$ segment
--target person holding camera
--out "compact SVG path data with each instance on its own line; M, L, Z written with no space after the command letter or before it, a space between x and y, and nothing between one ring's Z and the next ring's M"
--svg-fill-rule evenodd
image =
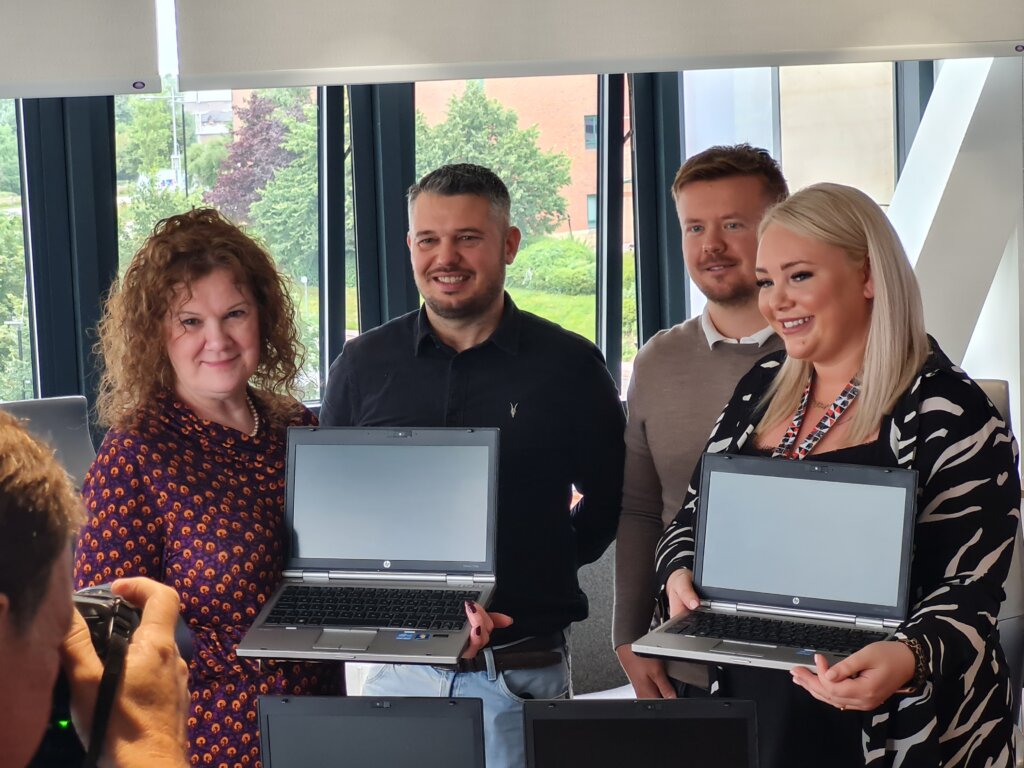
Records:
M105 365L97 406L100 422L111 426L81 489L88 515L74 554L77 587L107 583L120 576L148 576L175 588L184 620L193 636L188 723L191 760L211 767L259 764L259 757L257 696L342 693L341 664L261 661L236 657L235 648L282 577L287 545L284 512L286 427L316 424L315 416L294 397L303 356L288 288L265 249L213 209L199 208L159 221L109 295L99 327L99 349Z
M74 719L79 733L88 734L104 667L93 648L90 630L72 605L69 545L82 519L81 505L64 472L50 452L31 438L13 417L0 411L0 677L3 681L0 727L0 766L26 766L41 743L51 711L51 696L61 666L70 681ZM114 584L113 591L143 609L141 621L128 648L122 678L107 727L100 764L129 768L181 768L186 765L184 732L187 672L175 644L174 629L177 618L177 598L172 589L146 579L127 579Z

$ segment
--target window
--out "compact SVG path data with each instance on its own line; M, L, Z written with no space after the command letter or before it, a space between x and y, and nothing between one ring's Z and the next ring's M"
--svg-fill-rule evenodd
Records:
M594 75L418 83L416 87L416 178L437 167L452 162L471 162L490 167L511 186L513 223L523 230L524 238L515 262L507 269L506 286L517 305L594 341L596 334L596 263L594 213L588 198L595 197L597 182L596 157L581 145L578 132L581 119L597 113L597 89Z
M302 399L315 400L320 396L319 314L318 111L315 88L191 92L179 93L174 75L164 77L164 90L158 95L125 96L114 99L117 152L119 259L122 270L158 220L196 206L211 205L266 245L282 273L290 280L301 339L308 353L300 378Z
M584 145L585 149L597 149L598 143L598 115L584 115Z
M31 321L29 315L28 292L16 110L16 102L12 100L0 100L0 322L0 400L15 400L35 397Z
M598 203L597 194L587 195L587 223L588 229L596 229L598 216Z

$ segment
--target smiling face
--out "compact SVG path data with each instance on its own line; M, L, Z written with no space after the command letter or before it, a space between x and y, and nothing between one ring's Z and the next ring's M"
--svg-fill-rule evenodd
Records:
M449 320L472 320L489 316L501 311L506 266L513 263L521 237L518 229L507 226L494 211L486 198L474 195L442 195L423 193L416 198L410 213L410 230L408 241L416 284L430 314Z
M237 285L234 277L227 269L217 269L206 276L193 281L190 292L182 285L177 289L164 325L167 354L175 375L175 393L194 408L216 400L226 401L244 397L247 383L258 367L260 356L260 337L257 308L249 287Z
M6 596L0 596L0 669L4 682L5 712L0 721L0 765L26 766L41 742L51 712L52 694L60 663L60 646L70 627L72 606L69 557L63 551L50 570L48 591L29 625L19 630L14 624Z
M685 264L691 278L710 302L725 305L742 305L755 301L757 294L754 271L757 249L757 228L770 202L766 194L764 181L758 176L732 176L714 180L689 182L679 190L676 197L676 206L682 232L682 245Z
M867 341L874 290L867 259L857 262L843 249L795 233L777 224L771 224L763 233L757 253L756 273L758 278L760 311L784 341L788 356L816 364L849 368L851 375L860 369Z

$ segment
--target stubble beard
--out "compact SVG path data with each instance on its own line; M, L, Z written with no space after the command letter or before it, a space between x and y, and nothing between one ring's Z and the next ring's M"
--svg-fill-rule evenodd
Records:
M421 289L420 291L425 303L432 313L441 318L448 320L472 320L478 317L485 316L504 292L504 269L497 279L483 286L477 294L462 300L457 300L454 304L434 297Z

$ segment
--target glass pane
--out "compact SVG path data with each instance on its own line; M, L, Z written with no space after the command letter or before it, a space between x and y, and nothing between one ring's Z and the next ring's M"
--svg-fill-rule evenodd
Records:
M625 139L622 149L622 159L624 175L622 194L622 234L623 240L622 251L622 329L621 348L622 352L621 367L620 394L624 397L628 387L632 371L632 362L638 350L639 343L637 310L636 281L635 231L632 172L633 164L633 152L631 118L629 111L630 98L627 80L623 103L625 111L623 118L623 127Z
M0 100L0 321L0 400L15 400L35 397L32 355L32 337L27 296L27 276L16 113L16 103L12 100Z
M595 75L418 83L416 87L416 177L443 164L469 161L491 168L508 184L512 200L512 220L525 234L518 256L507 272L506 287L518 306L593 340L596 327L596 230L591 223L588 196L597 195L597 153L590 145L588 116L597 114L597 85Z
M779 71L779 103L782 143L781 162L791 190L821 181L838 182L858 187L884 207L890 203L895 183L894 71L892 63L879 63L781 67Z
M354 219L354 190L352 154L351 132L351 120L348 93L346 88L345 109L345 191L345 291L345 335L347 339L358 335L360 330L359 317L357 255Z
M290 280L301 338L308 353L301 380L302 397L307 400L319 399L319 238L317 153L318 131L316 92L310 88L189 92L177 92L176 77L167 76L162 94L115 97L119 227L119 259L122 270L158 220L198 205L213 206L266 245L281 270Z

